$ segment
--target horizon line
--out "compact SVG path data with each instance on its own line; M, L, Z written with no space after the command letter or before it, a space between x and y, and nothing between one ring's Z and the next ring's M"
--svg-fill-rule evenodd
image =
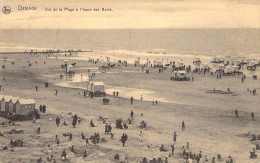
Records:
M172 27L168 28L170 27L165 28L161 27L163 28L4 28L0 29L1 30L122 30L137 29L141 30L144 29L142 30L153 29L195 29L193 30L198 29L260 29L260 27L221 27L223 28L215 27L210 27L188 28L190 27L184 28L180 28Z

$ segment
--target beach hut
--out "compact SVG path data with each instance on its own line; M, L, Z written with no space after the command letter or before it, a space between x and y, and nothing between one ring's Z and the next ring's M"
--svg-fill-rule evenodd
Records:
M220 57L214 57L211 62L212 63L224 63L224 59Z
M235 59L234 65L236 66L240 66L241 65L241 61L237 59L236 61Z
M9 111L9 102L11 101L12 97L13 96L4 96L3 99L3 105L2 105L4 108L4 112L7 114Z
M155 66L161 68L163 67L163 62L159 60L158 60L156 61L155 62Z
M224 64L219 64L218 63L216 72L221 72L219 73L224 72L225 67Z
M26 117L35 110L35 100L33 99L18 99L15 104L16 114L20 115L22 117Z
M256 65L255 61L251 61L248 63L247 70L256 70Z
M231 66L226 66L224 70L223 75L228 76L232 75L232 70Z
M201 69L201 71L206 71L207 72L208 71L209 72L210 70L210 66L207 64L202 64Z
M186 75L186 71L174 71L173 73L173 77L172 75L171 80L182 81L188 81L189 79Z
M5 103L3 97L5 96L1 95L0 96L0 114L2 115L5 111Z
M73 66L72 65L68 65L66 68L66 74L73 75L76 73L72 70L73 68Z
M201 62L200 58L195 58L195 60L193 62L194 65L200 65L201 63Z
M88 87L89 93L90 91L93 95L94 96L98 97L101 96L105 96L105 92L104 89L105 87L103 82L90 82L89 84L88 82Z
M175 69L178 70L185 70L185 66L184 63L181 62L177 62L175 65Z
M9 106L8 107L10 113L16 112L16 108L15 107L16 103L19 98L20 97L12 97L12 98L8 103Z
M140 57L139 57L135 60L135 64L136 66L140 64Z

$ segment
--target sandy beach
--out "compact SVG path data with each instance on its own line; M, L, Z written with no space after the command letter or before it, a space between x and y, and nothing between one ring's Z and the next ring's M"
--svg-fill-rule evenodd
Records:
M224 163L231 155L235 163L256 163L260 161L259 157L255 159L249 159L250 152L260 140L250 141L252 134L260 135L260 123L259 94L253 95L246 89L260 91L260 84L259 79L254 81L249 71L245 80L241 82L241 76L223 76L221 80L216 78L216 74L188 73L189 77L194 77L194 81L179 82L170 80L171 74L170 67L159 74L157 68L147 67L149 74L143 73L141 67L130 64L126 67L120 66L104 72L97 70L99 66L77 57L68 57L70 63L77 63L74 69L75 73L74 77L69 77L64 74L65 70L60 67L65 57L60 55L47 57L43 55L14 54L8 56L8 61L0 60L0 65L5 65L5 69L0 70L0 77L2 89L1 94L35 99L37 110L42 103L48 107L46 113L40 113L41 117L39 121L34 123L30 120L26 121L18 121L13 125L1 125L0 130L4 136L0 136L1 148L8 146L7 150L0 151L0 162L6 163L29 162L36 162L41 157L44 163L49 156L53 155L57 162L61 162L61 154L64 148L68 156L68 162L77 163L86 162L101 163L125 161L125 154L129 155L129 162L140 162L144 155L148 160L160 157L164 160L167 155L169 163L181 163L186 161L181 157L184 145L186 150L198 154L201 150L204 158L205 154L210 161L220 153ZM95 73L94 81L102 81L105 85L105 90L110 101L107 106L102 103L103 97L84 97L83 92L88 79L88 70ZM86 141L81 138L82 131L87 138L99 132L101 138L105 138L108 142L101 142L97 144L86 145ZM128 129L115 129L117 119L121 119L126 123L132 109L134 113L133 123L128 125ZM113 128L114 139L105 134L105 124L99 121L99 116L108 117L107 121ZM10 139L14 140L21 139L24 143L24 147L11 148ZM219 94L207 93L207 90L217 89L225 91L229 88L233 94ZM75 113L82 121L73 128L72 123L72 117ZM61 116L61 122L66 121L68 126L61 125L57 128L55 121L56 116ZM124 132L129 136L124 148L119 140ZM11 129L24 130L24 134L7 134ZM63 133L72 132L73 137L72 141L68 141L68 137L64 137ZM175 145L174 156L169 157L171 144ZM159 147L163 144L169 151L160 153ZM142 120L148 124L144 130L139 127ZM173 134L175 130L177 134L177 142L173 143ZM138 141L141 129L143 133L143 142ZM56 145L55 138L57 134L60 139L60 144ZM119 98L112 95L113 91L119 91ZM97 127L89 127L91 118ZM120 156L120 161L113 158L117 152ZM41 134L36 133L37 126L41 126ZM68 150L73 144L75 148L75 153ZM186 129L182 131L182 121L185 121ZM234 117L236 108L239 113L239 118ZM81 157L86 149L88 156L85 158ZM250 116L251 112L255 112L255 121ZM50 83L48 88L43 87L46 81ZM158 100L158 105L153 105L152 100ZM134 101L131 106L130 99L133 95ZM9 121L1 117L0 122ZM186 149L186 142L189 142L189 149ZM32 65L28 68L28 60ZM60 74L65 75L61 80ZM36 84L39 90L35 91ZM59 91L56 97L55 90ZM140 100L142 94L144 100ZM246 136L240 136L251 132ZM260 154L259 150L255 153Z

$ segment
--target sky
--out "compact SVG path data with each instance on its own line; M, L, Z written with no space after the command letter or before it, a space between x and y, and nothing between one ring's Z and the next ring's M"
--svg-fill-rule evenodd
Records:
M0 6L1 10L6 5L11 7L11 13L7 15L0 13L0 29L112 29L125 28L129 29L134 28L260 28L260 0L0 0ZM37 7L36 11L19 10L18 6ZM79 8L92 9L92 11L75 11L77 7L80 10ZM102 8L108 8L113 10L111 11L101 11ZM74 12L65 11L64 8L74 9ZM53 11L53 8L62 9L62 11ZM51 8L52 11L46 11L45 8ZM98 11L93 11L94 8L100 9Z

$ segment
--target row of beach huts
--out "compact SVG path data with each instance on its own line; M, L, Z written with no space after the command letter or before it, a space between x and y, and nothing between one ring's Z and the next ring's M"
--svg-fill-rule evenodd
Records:
M6 117L10 115L17 115L22 118L27 118L30 114L34 112L35 108L35 100L33 99L26 99L17 97L0 95L0 115L4 117Z

